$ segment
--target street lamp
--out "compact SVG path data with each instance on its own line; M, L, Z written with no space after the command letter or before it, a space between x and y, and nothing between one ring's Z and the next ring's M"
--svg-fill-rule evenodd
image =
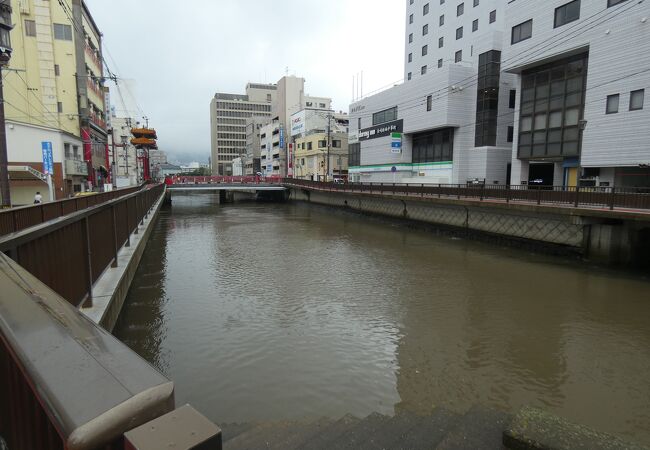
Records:
M3 86L2 83L2 67L8 65L12 52L10 37L10 33L13 27L11 23L11 17L12 9L10 0L0 0L0 190L1 204L3 208L11 207L10 186L8 171L8 161L6 135Z

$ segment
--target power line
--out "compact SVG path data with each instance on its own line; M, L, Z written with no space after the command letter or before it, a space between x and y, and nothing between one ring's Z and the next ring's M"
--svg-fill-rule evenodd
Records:
M538 43L531 47L513 56L502 61L501 64L522 58L526 58L531 57L528 53L536 54L552 45L558 45L569 39L573 39L578 36L595 28L595 26L600 25L626 12L644 2L646 0L637 0L637 2L630 5L626 8L613 9L609 8L599 11L578 24L571 26L559 33ZM436 101L449 95L449 91L450 85L437 89L432 92L424 94L425 100L421 94L418 98L413 98L397 104L401 111L412 109L410 106L417 107L425 105L427 96L436 96L431 100ZM478 73L459 81L455 85L459 87L466 88L472 87L478 83ZM581 31L579 33L569 37L563 36L572 31ZM605 16L598 18L593 22L589 23L591 19L604 13ZM357 116L357 118L367 118L372 116L372 112L366 115ZM603 20L595 25L595 22L602 19ZM413 102L417 102L414 105L408 105ZM610 14L614 14L610 17L605 17ZM470 84L462 84L470 81ZM560 39L553 40L559 36Z

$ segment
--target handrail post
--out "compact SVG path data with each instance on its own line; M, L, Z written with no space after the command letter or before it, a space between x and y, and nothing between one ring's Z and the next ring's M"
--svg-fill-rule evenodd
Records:
M138 197L134 197L135 209L135 219L134 224L135 222L135 228L133 232L133 234L139 234L139 220Z
M85 244L86 256L85 260L86 264L87 288L87 294L88 296L86 300L81 306L84 307L91 307L93 303L92 291L93 285L92 257L92 252L90 235L89 220L87 216L84 219L83 233L83 237Z
M510 202L511 192L511 188L508 184L506 187L506 203L509 204Z
M578 181L576 186L575 197L574 207L576 208L579 206L579 202L580 186L579 181Z
M118 266L118 246L117 229L117 225L115 211L115 207L113 204L111 207L111 223L113 242L114 257L114 261L111 267L116 269Z
M540 205L541 203L541 198L542 186L540 185L537 186L538 190L537 201L537 205Z
M441 192L442 184L440 183L438 183L438 198L441 199Z
M424 198L424 183L422 183L421 186L421 197Z
M457 185L458 193L458 200L462 199L461 198L461 189L462 185L460 184Z
M480 201L483 201L485 196L485 184L482 184L480 194Z
M610 203L609 208L610 210L614 210L615 200L615 187L611 187L610 198Z

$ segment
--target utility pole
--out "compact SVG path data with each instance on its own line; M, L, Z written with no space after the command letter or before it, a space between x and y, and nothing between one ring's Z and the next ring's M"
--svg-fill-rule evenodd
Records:
M10 184L8 170L8 160L6 134L5 119L4 98L2 78L2 67L8 65L11 57L12 51L10 39L10 33L13 27L11 23L11 17L12 9L10 0L0 0L0 192L2 209L11 207Z
M331 141L331 125L332 113L331 110L328 114L327 139L327 163L326 168L327 166L326 178L326 182L330 181L330 163Z

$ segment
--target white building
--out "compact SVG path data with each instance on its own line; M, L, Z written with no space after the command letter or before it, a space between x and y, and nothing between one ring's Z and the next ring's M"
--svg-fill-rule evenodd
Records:
M130 142L132 138L131 129L133 124L136 123L134 119L114 116L111 119L112 132L108 135L109 143L109 157L112 167L114 178L114 183L117 188L121 188L131 186L136 186L139 181L139 175L137 155L137 150Z
M260 159L261 171L264 176L286 177L288 171L286 145L287 146L284 128L279 120L273 120L272 122L260 128Z
M406 33L405 82L373 96L357 101L350 106L350 144L349 159L351 180L365 182L458 183L477 179L492 184L506 184L508 177L508 167L511 157L514 110L510 101L515 79L513 75L500 73L505 24L505 2L498 0L447 1L407 0Z
M575 186L579 176L585 186L650 186L650 109L645 101L645 91L650 85L650 7L648 2L617 0L519 0L508 3L506 11L506 40L503 69L516 75L517 102L512 163L512 184L532 183Z

